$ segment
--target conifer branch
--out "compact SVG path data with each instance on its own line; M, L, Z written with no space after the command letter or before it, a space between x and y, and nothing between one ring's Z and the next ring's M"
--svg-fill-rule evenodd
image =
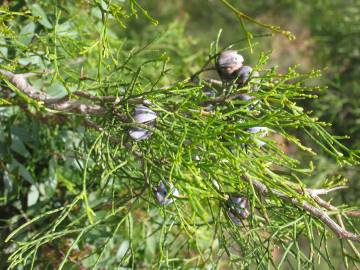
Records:
M272 194L283 200L288 202L306 211L311 215L319 219L325 224L340 238L348 239L353 241L360 242L360 237L348 231L335 222L323 209L319 208L319 206L325 209L338 212L339 210L334 206L319 197L319 195L324 195L329 193L346 187L342 186L329 189L305 189L305 193L311 197L318 206L313 205L308 202L292 198L281 192L274 189L268 189L265 185L258 181L254 180L250 181L247 177L243 177L249 182L251 182L257 191L264 195L268 195ZM19 74L15 74L9 71L0 69L0 73L19 90L31 98L39 101L43 101L47 108L62 112L71 112L86 115L102 115L109 111L106 107L96 104L88 104L75 100L69 100L69 97L61 98L51 98L43 92L35 89L28 83L26 78L34 75L33 73ZM73 95L97 102L112 103L114 106L122 101L122 97L108 96L101 97L92 95L82 91L78 91ZM203 103L209 104L226 103L243 95L242 93L235 93L228 96L222 95ZM84 125L95 129L102 132L105 130L96 123L86 118L83 122ZM149 101L137 98L127 100L134 104L144 103L148 104ZM360 216L359 212L351 211L346 214L352 216ZM111 137L110 140L113 143L119 143L119 139ZM219 85L222 83L213 79L208 82ZM304 191L298 190L300 194Z

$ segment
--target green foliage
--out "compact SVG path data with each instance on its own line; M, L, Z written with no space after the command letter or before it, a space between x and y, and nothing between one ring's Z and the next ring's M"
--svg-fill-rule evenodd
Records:
M34 72L38 75L28 78L32 85L52 97L61 98L66 96L81 100L75 93L82 91L97 97L110 96L123 97L122 102L111 104L100 102L108 111L101 116L52 110L43 102L29 98L4 77L0 87L11 91L1 91L0 123L0 164L3 186L1 198L3 253L7 258L1 265L13 269L69 269L178 268L236 268L315 268L320 264L336 270L328 246L328 239L335 236L324 223L301 208L302 203L315 204L314 200L298 191L306 188L301 179L311 177L314 168L311 160L319 148L342 166L357 164L359 157L328 132L328 125L314 117L299 105L305 100L315 98L320 88L309 86L308 81L319 76L318 70L301 75L294 67L281 75L276 68L268 68L268 54L261 53L254 69L262 74L240 90L233 84L218 88L208 84L203 75L192 81L191 76L205 64L213 61L221 49L221 35L208 38L209 47L198 48L196 41L186 34L186 20L175 20L169 24L163 23L140 1L16 1L0 8L5 19L0 20L1 30L0 44L1 68L19 73ZM227 209L227 199L233 192L249 199L250 217L238 226L231 221ZM135 105L130 101L136 97L151 101L150 109L157 113L156 125L152 128L130 122ZM308 160L305 165L296 158L286 154L271 136L265 137L247 132L250 127L264 126L296 147ZM160 206L151 189L161 181L171 183L181 192L172 205ZM355 245L340 239L336 249L343 249L345 265L355 268L360 259ZM267 187L300 202L297 206L271 192L266 198L255 189L254 181L258 181ZM135 142L127 133L134 126L150 129L154 134L148 139ZM240 43L231 44L234 48L249 55L254 43L254 37L247 32ZM216 98L250 92L255 98L248 101L236 99L217 102ZM342 178L324 179L323 188L345 184ZM351 231L358 233L356 220L346 217L345 224ZM217 96L209 99L203 91L204 87L211 89ZM86 121L95 122L101 129L90 129ZM213 112L206 111L208 103L213 103ZM351 209L346 205L339 207L344 212ZM263 148L258 145L259 140L267 143ZM246 15L230 5L235 13ZM250 23L243 18L243 28ZM309 140L317 147L310 149ZM252 92L255 86L261 89ZM220 2L219 9L225 8Z

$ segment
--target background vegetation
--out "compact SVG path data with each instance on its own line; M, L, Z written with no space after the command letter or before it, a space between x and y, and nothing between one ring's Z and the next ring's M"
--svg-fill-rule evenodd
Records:
M357 209L359 189L358 179L359 117L360 2L339 0L293 1L284 0L276 1L121 1L53 1L3 1L0 12L0 68L18 74L35 73L27 78L35 89L40 89L52 98L91 105L95 103L107 112L97 114L70 109L66 111L23 93L16 83L2 73L0 103L1 251L1 267L19 269L117 269L140 268L277 269L359 269L358 243L339 239L324 222L301 207L302 202L316 205L312 197L297 191L307 186L314 189L336 187L346 183L350 188L330 193L324 198L340 209L321 209L341 225L358 235L359 218L343 214ZM214 64L214 55L229 45L240 51L246 62L261 73L260 91L254 93L257 102L234 101L214 103L215 113L204 116L204 103L209 101L202 91L206 81L189 79L210 60L210 65ZM143 141L130 140L128 132L134 125L132 117L135 104L145 101L158 116L152 137ZM234 192L249 199L250 217L239 226L232 223L227 213L227 197ZM160 206L150 187L158 186L159 181L172 182L181 194L170 206ZM296 35L296 39L247 20L229 8L229 4L258 21L278 26ZM273 135L261 139L268 143L261 149L254 141L260 137L245 131L259 125L268 127ZM124 97L119 104L79 95L80 91L99 97L108 96ZM212 71L200 74L200 79L207 77L218 78ZM297 199L300 203L291 204L284 196ZM261 183L273 192L260 192ZM249 91L252 84L240 91Z

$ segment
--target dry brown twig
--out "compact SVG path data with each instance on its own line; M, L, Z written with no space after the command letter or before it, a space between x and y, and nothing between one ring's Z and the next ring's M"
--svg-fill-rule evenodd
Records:
M314 200L314 205L304 200L300 200L296 198L287 195L280 191L273 189L268 188L267 186L259 181L254 179L250 179L247 175L243 175L243 180L253 185L254 188L261 194L267 196L274 195L279 198L285 201L289 202L295 206L300 208L306 211L312 216L317 218L329 227L338 237L342 239L346 239L357 242L360 242L360 236L348 231L343 227L336 223L326 212L326 210L330 210L335 212L340 212L340 210L334 206L320 198L318 195L328 194L333 191L345 188L344 186L327 189L315 189L295 190L300 194L310 195L308 196ZM349 216L354 216L355 211L352 211L352 214L346 213Z
M67 113L71 112L86 115L88 114L93 115L101 115L106 114L109 110L103 104L111 103L112 107L118 104L124 100L122 97L108 96L98 97L82 91L76 91L71 95L84 98L88 100L104 103L100 105L98 104L90 104L77 100L71 99L71 96L67 96L60 98L56 98L48 96L47 94L34 88L27 80L28 77L37 75L39 74L34 73L16 74L12 72L6 70L0 69L0 73L7 80L23 93L34 100L43 102L45 107L49 109L55 110L61 112ZM139 98L134 98L132 99L127 99L126 101L131 104L140 104L149 105L152 103L147 100Z

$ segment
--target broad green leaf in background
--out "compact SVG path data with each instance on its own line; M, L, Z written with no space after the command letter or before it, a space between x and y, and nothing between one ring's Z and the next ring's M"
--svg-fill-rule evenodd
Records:
M31 143L33 143L37 141L37 138L30 136L29 135L30 130L22 127L17 126L13 126L12 128L11 126L11 132L13 135L14 136L18 137L22 142L26 144ZM35 131L35 128L34 129Z
M5 191L10 192L12 191L13 187L13 180L10 174L6 171L4 173L3 180Z
M46 14L42 8L39 4L32 4L31 6L31 10L33 15L36 16L40 17L38 21L40 24L49 29L53 28L52 27L52 25L48 19L46 15Z
M118 261L121 261L125 255L127 251L129 248L129 241L126 240L122 242L118 249L116 253L116 257Z
M27 168L16 160L14 158L9 166L9 170L13 173L17 173L30 183L33 184L35 184L35 182L31 174L27 169L25 169Z
M19 35L19 41L25 45L27 45L31 42L33 37L34 37L35 31L35 27L36 29L35 23L31 21L22 28Z
M27 56L27 57L20 58L18 61L19 64L24 66L31 65L36 65L40 68L44 68L47 66L43 63L46 63L46 61L43 61L39 55L37 55L29 53Z
M57 81L52 84L52 85L47 88L47 93L51 96L55 98L61 98L67 95L67 93L66 89L61 82Z
M77 34L77 32L71 28L75 27L71 21L67 21L61 24L57 25L57 29L56 34L59 36L72 38L76 38Z
M55 160L53 159L51 159L49 163L48 175L44 180L44 195L50 198L52 197L56 190L57 184L57 180L56 167L57 165Z
M22 141L16 135L12 135L11 150L26 158L31 156L29 152Z
M0 63L3 62L3 59L6 59L8 54L8 50L6 42L4 38L0 38Z
M39 192L36 186L34 185L33 184L30 188L29 192L27 196L27 204L29 207L33 205L38 201L39 197Z

